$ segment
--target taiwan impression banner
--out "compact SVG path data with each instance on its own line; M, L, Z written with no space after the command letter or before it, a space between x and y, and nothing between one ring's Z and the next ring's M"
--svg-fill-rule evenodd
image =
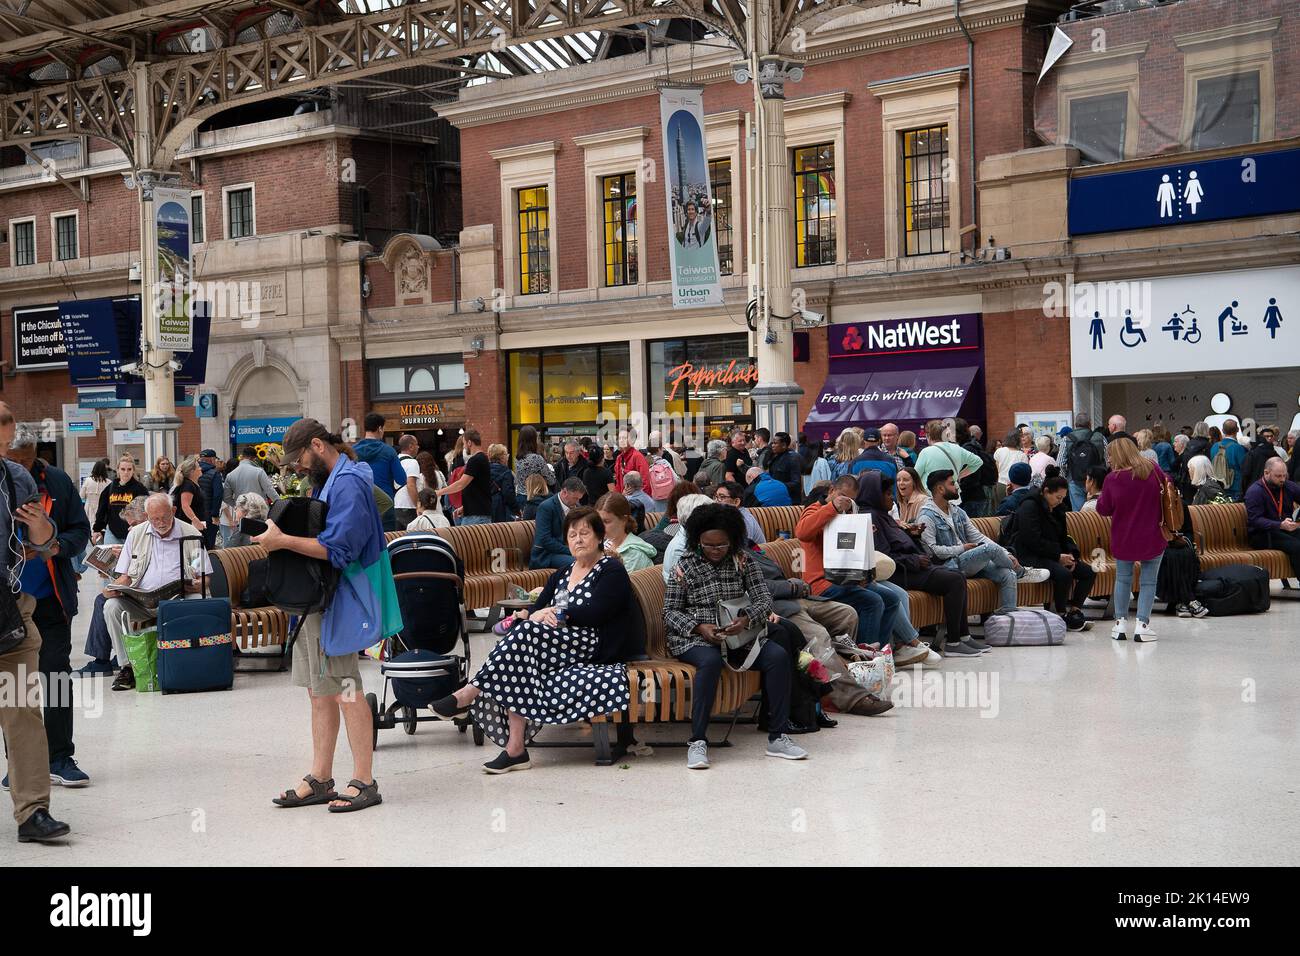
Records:
M191 212L189 190L169 187L154 187L154 210L156 233L157 289L153 291L158 320L159 334L158 348L187 352L192 350L194 335L193 324L188 309L189 288L191 280Z
M707 156L705 147L701 89L665 89L661 90L661 120L667 181L666 190L674 308L719 305L723 302Z

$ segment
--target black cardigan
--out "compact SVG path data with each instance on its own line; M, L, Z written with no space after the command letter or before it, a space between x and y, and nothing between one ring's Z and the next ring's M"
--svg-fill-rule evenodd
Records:
M569 603L567 621L571 626L593 628L598 634L599 645L591 664L622 663L645 652L635 647L634 630L631 626L633 597L628 573L618 558L603 557L590 572L592 599L581 606ZM530 610L536 612L551 606L559 584L567 581L571 567L553 573Z

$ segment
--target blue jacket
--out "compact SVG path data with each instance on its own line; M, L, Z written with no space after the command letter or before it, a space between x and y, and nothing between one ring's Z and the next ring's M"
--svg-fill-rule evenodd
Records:
M894 457L880 447L864 449L849 465L849 473L853 475L859 475L867 469L874 469L879 471L885 476L891 479L896 479L898 467Z
M331 564L342 573L332 601L322 616L321 648L328 657L363 651L385 637L385 590L392 587L391 570L385 586L380 568L387 566L384 532L372 491L373 480L368 465L340 456L318 497L329 504L325 528L317 540L326 547Z
M1233 481L1227 487L1228 494L1235 500L1242 500L1242 482L1244 467L1247 456L1247 449L1234 438L1225 438L1214 445L1209 451L1208 456L1212 463L1217 455L1220 448L1224 448L1228 467L1232 469L1234 473Z
M530 567L534 569L544 567L544 563L550 556L570 554L563 532L565 512L560 498L556 495L549 498L538 507L534 535L533 546L530 553Z
M354 450L359 460L369 465L373 476L373 484L392 498L398 487L405 485L407 477L395 449L380 440L367 438L355 443Z
M219 519L224 493L224 475L221 468L204 461L200 461L201 475L198 484L208 504L208 516L211 522L215 524Z
M518 515L520 510L515 487L515 475L508 467L498 462L490 462L490 472L492 503L492 518L494 522L502 522L514 520Z
M754 497L760 507L779 506L788 506L793 504L787 486L769 473L762 473L753 487Z
M1158 442L1152 447L1157 456L1157 463L1163 472L1167 474L1174 474L1176 470L1177 455L1172 446L1169 442Z

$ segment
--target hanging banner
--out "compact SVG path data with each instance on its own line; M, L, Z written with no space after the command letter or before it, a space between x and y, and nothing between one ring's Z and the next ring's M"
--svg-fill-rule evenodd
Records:
M160 186L153 189L156 236L157 283L154 292L154 304L157 311L159 334L158 348L187 352L193 349L194 329L188 306L189 290L191 279L191 214L189 190Z
M661 116L666 172L666 190L674 307L691 307L723 304L715 231L715 223L703 129L702 92L700 88L682 89L664 88L661 92Z

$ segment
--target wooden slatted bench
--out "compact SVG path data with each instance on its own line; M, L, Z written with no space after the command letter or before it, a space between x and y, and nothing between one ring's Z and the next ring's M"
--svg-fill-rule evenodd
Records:
M289 632L289 615L275 607L245 608L240 606L241 597L248 583L248 569L251 561L266 557L266 553L258 544L241 547L218 549L210 552L213 562L213 573L209 579L209 588L214 597L228 597L231 603L231 634L235 646L242 652L274 647L281 647L279 670L284 670Z
M1234 564L1254 565L1266 569L1271 579L1288 579L1294 575L1287 553L1277 550L1263 550L1251 548L1249 541L1245 503L1191 505L1190 512L1194 536L1199 553L1202 571Z

